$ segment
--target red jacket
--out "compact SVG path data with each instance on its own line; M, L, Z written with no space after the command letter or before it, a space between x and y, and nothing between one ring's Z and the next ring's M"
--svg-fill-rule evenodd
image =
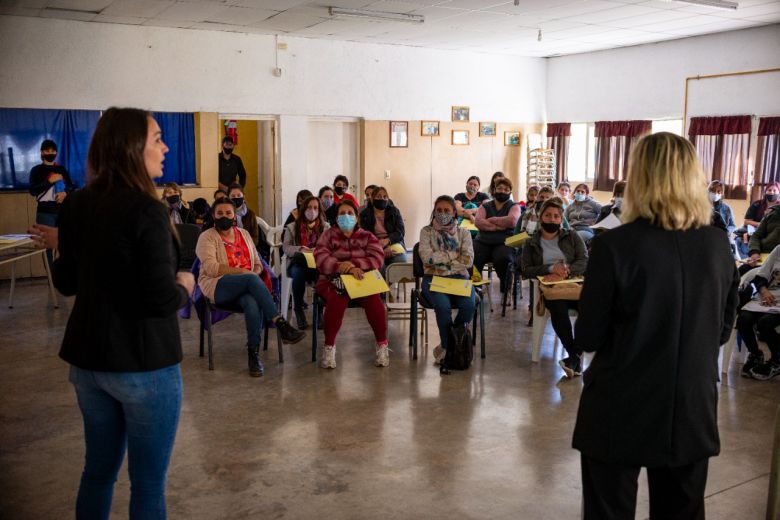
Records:
M364 271L369 271L375 269L381 269L384 265L384 252L382 246L374 235L362 229L357 229L348 239L338 227L331 227L323 232L317 243L314 254L318 270L320 274L320 281L327 280L327 275L337 274L339 262L349 261Z

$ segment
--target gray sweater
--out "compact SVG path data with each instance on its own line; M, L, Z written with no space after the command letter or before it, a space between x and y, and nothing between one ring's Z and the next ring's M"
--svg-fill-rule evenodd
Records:
M565 209L565 216L572 227L576 229L590 226L596 223L601 211L602 206L592 198L588 197L584 202L573 202Z

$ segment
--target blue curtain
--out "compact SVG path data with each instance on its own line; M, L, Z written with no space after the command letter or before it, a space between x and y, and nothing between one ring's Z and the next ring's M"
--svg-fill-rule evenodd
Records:
M158 180L159 185L168 182L175 182L180 185L196 183L195 158L195 147L194 114L188 113L154 112L153 115L161 128L163 140L169 149L164 162L163 177Z
M90 141L100 115L100 111L39 109L6 109L0 109L0 190L26 190L29 186L29 172L35 165L40 164L40 146L43 140L52 139L57 143L58 149L57 163L62 164L68 170L75 185L79 187L84 186L86 159Z

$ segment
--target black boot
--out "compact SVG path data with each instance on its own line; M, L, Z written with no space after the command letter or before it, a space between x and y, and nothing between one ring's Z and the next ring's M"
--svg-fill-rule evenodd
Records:
M298 330L304 330L308 328L308 324L304 310L302 309L295 309L294 311L296 319L297 325Z
M249 375L252 377L261 377L264 372L264 367L260 359L259 354L259 346L247 346L248 356L248 361Z
M281 335L283 342L291 344L294 344L300 341L305 337L305 333L292 327L283 317L274 322Z

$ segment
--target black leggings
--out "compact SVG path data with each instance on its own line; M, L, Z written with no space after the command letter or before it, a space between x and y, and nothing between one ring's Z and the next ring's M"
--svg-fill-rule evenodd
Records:
M492 245L476 240L473 242L474 252L474 264L480 274L486 263L491 261L500 281L500 292L506 292L507 276L509 266L515 262L515 250L503 244Z
M574 300L549 300L545 299L545 305L550 313L553 329L570 356L577 356L582 354L582 350L576 348L574 339L573 330L569 315L569 310L578 310L578 301Z
M751 354L757 354L760 352L755 331L756 329L761 339L767 343L773 360L780 360L780 334L775 330L780 324L780 315L767 313L762 313L742 310L739 314L736 323L736 327L745 343L748 350Z

